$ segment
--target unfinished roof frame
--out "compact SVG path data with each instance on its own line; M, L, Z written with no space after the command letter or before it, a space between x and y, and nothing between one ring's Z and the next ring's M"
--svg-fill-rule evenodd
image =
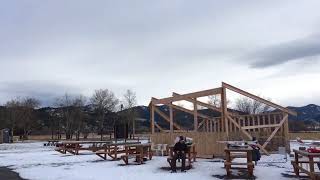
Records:
M170 97L159 99L153 97L150 102L151 128L152 135L155 131L156 127L162 132L168 132L172 133L178 131L183 131L182 127L175 123L173 117L173 108L193 115L194 117L194 131L197 132L201 126L205 126L207 132L225 132L229 140L229 131L237 131L241 132L250 139L253 139L249 132L253 130L258 130L260 133L260 129L267 128L273 129L272 133L264 143L260 147L267 155L268 153L265 148L279 130L284 131L286 139L288 136L288 114L295 116L298 114L291 110L269 101L224 82L222 82L222 87L207 90L184 94L180 94L173 92L172 96ZM248 115L248 119L228 111L227 104L227 95L226 91L227 89L234 92L262 103L281 111L274 116L275 120L271 120L270 115L276 113L265 113L263 115ZM216 107L207 103L201 102L197 98L215 95L220 95L221 99L220 107ZM214 110L221 113L221 117L211 117L198 112L198 105ZM166 130L157 123L155 121L155 113L159 114L163 119L170 123L170 131ZM190 110L172 103L184 100L193 104L194 109ZM156 105L167 105L169 108L169 116L162 112ZM249 119L253 120L252 126L250 122L245 122ZM275 123L277 118L279 119L280 123ZM198 119L202 119L201 123ZM269 117L265 118L266 114ZM272 125L271 121L275 122Z

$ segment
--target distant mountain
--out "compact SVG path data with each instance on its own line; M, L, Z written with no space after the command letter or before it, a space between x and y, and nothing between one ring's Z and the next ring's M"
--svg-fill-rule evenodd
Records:
M310 104L305 106L300 107L296 107L290 106L288 108L297 112L297 116L296 117L292 116L289 117L290 120L308 121L315 121L320 122L320 106L314 104Z
M297 116L290 116L289 118L290 120L309 121L315 121L320 122L320 106L314 104L310 104L305 106L300 107L288 106L287 108L297 112ZM145 106L137 106L135 108L138 113L138 117L141 118L146 119L148 122L149 120L150 115L150 111L149 107ZM190 121L192 123L193 119L192 115L188 113L176 110L175 112L176 112L175 116L177 120L178 121L184 119L186 123ZM202 114L209 115L213 117L215 117L220 116L218 112L207 109L203 109L198 111L202 113ZM160 106L159 109L163 112L169 116L169 110L167 106ZM241 113L235 110L231 109L228 110L231 111L237 112L241 114ZM156 120L159 119L163 119L156 115Z

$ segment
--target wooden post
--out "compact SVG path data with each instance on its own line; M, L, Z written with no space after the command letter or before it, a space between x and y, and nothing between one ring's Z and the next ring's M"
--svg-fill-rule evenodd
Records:
M151 133L154 134L155 132L155 124L154 126L155 122L154 105L155 104L151 103Z
M222 90L221 96L221 100L222 116L222 123L225 127L224 128L226 133L227 139L229 139L228 124L227 104L226 93L226 88L223 87Z
M174 130L173 125L173 110L172 106L169 106L169 111L170 117L169 115L170 121L170 133L173 133Z
M290 152L290 143L289 132L288 117L288 113L287 115L286 113L282 115L285 117L287 117L285 122L284 123L284 130L285 142L286 140L285 144L286 150L288 152Z
M196 103L197 99L198 98L195 98L193 103L194 105L194 131L197 131L198 129L198 112L197 101Z

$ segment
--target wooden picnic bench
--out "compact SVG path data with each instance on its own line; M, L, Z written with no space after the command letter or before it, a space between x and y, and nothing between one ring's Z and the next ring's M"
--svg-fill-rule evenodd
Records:
M320 179L320 174L319 172L315 172L314 164L316 163L320 163L320 161L315 161L314 158L316 158L320 157L320 153L309 153L308 151L302 150L297 150L295 149L293 150L294 154L294 160L290 162L293 165L294 171L297 176L300 176L300 171L308 175L312 180L316 180ZM309 169L308 169L305 167L303 167L303 164L309 165Z
M226 160L224 164L227 174L227 176L230 176L231 174L232 165L245 165L248 171L249 178L253 176L254 163L252 161L252 157L253 149L249 146L247 147L242 147L236 148L228 147L230 148L225 148L225 154ZM246 156L247 162L242 163L238 162L231 162L236 158L242 158L244 157L243 154L246 153Z
M188 149L187 153L186 154L187 164L186 166L190 168L192 167L192 163L195 162L196 162L196 158L197 154L196 149L196 145L194 142L193 144L189 144L187 145ZM167 161L171 167L171 162L173 158L174 154L174 145L170 145L168 146L167 146L169 157L168 156Z
M142 164L144 161L144 159L148 159L151 160L152 158L151 142L147 144L135 144L125 145L125 155L122 155L121 158L125 163L127 166L129 163L129 158L135 158L137 163Z
M97 156L101 157L102 159L107 160L107 156L108 156L113 160L118 160L120 157L117 155L125 153L125 145L138 144L142 143L140 142L134 141L128 142L115 142L108 144L105 145L103 149L99 149L101 150L95 152Z
M104 149L106 145L111 143L111 141L62 141L61 143L60 141L58 146L55 150L63 154L65 154L68 152L75 155L79 155L79 151L82 150L90 151L95 152L101 149ZM87 147L83 145L88 145L88 147Z

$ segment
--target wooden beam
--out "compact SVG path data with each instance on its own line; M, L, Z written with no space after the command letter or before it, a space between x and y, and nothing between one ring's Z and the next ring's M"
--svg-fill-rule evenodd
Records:
M210 109L220 112L221 112L221 109L219 108L206 103L196 100L196 103L199 105L207 108ZM192 103L194 102L194 98L188 97L186 97L185 100ZM177 93L173 92L173 97L181 96L183 96Z
M288 118L288 114L286 114L283 118L279 124L279 126L275 128L275 130L273 132L266 141L263 145L262 147L265 148L266 146L269 142L274 136L281 127L286 121Z
M201 120L203 121L199 123L198 128L198 129L204 124L205 120Z
M167 104L173 102L183 100L187 98L185 97L189 97L194 98L207 96L211 95L220 94L221 92L221 88L214 88L216 89L212 89L201 91L185 94L182 95L178 97L171 97L160 99L153 98L152 100L154 104Z
M155 126L161 131L165 131L161 126L156 123L155 122Z
M170 121L170 131L172 134L174 130L173 123L174 125L173 120L173 111L172 106L169 106L169 111L170 117L169 115Z
M266 128L277 127L281 125L279 124L272 124L268 125L264 125L250 126L246 126L240 127L245 130L248 129L253 129Z
M222 89L221 98L221 102L222 114L222 118L225 126L225 130L227 137L228 140L229 138L229 133L228 118L227 119L228 115L227 106L226 91L226 88L223 87Z
M284 130L285 140L286 148L287 152L290 152L290 142L289 133L289 129L288 118L284 124Z
M197 131L198 129L198 109L196 101L197 101L195 97L194 103L193 101L194 109L194 131Z
M149 108L150 106L150 109L151 113L150 111L151 117L151 133L154 134L155 133L155 129L154 124L155 126L155 121L154 106L152 102L151 101Z
M277 109L281 110L282 111L292 115L297 116L297 113L291 110L276 104L264 99L252 94L235 87L226 83L222 82L222 87L226 88L233 91L248 97L265 104Z
M170 118L164 113L155 106L154 107L155 112L156 112L163 118L168 122L170 123ZM175 123L173 123L173 125L176 129L181 130L182 128L178 125Z
M193 115L195 113L193 111L179 106L172 104L173 105L169 104L168 106L172 106L174 108L188 113ZM197 113L198 117L205 118L203 119L215 120L210 117L206 115L199 113Z

